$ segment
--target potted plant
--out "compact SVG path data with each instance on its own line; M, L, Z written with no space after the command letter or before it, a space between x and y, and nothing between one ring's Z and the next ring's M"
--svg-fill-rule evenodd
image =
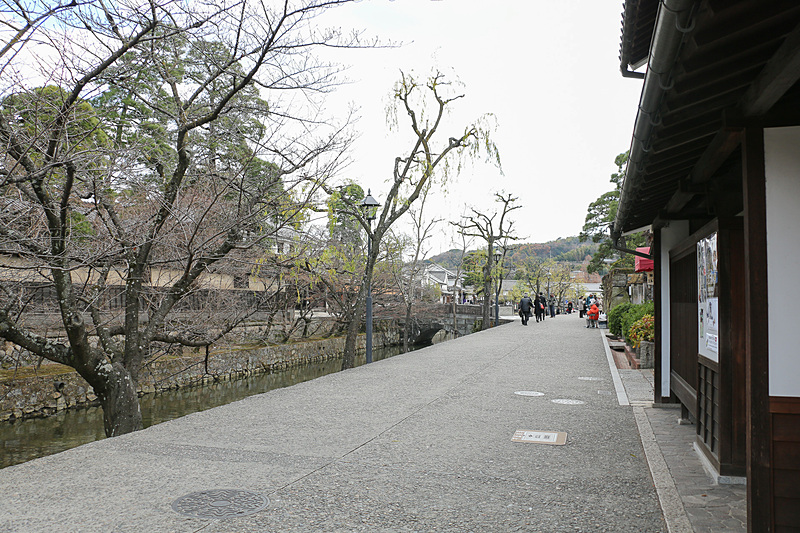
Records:
M628 337L634 344L639 362L639 368L653 368L654 364L654 342L655 334L654 327L655 323L653 315L647 314L632 324L628 332Z

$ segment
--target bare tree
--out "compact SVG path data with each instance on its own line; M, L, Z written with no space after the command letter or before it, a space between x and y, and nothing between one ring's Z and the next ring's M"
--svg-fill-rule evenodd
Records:
M451 222L449 223L457 228L457 232L460 238L461 242L459 249L459 257L457 262L456 275L456 283L459 283L462 278L462 274L464 270L464 260L469 246L471 246L472 241L465 232L463 227L458 223ZM455 297L452 303L452 313L453 325L452 329L454 338L458 336L457 309L458 302L457 302Z
M405 308L403 343L404 352L408 351L411 332L413 307L420 295L421 291L420 283L421 263L426 256L428 251L425 247L426 242L429 238L433 229L442 219L424 220L424 209L430 190L430 184L421 192L418 208L409 210L412 221L413 234L408 243L411 250L411 259L405 263L400 257L401 268L393 269L396 285L402 297Z
M0 288L0 336L52 361L71 366L92 386L103 407L106 435L115 436L142 428L136 384L153 342L208 347L247 316L257 302L246 311L209 309L201 323L182 314L199 290L225 286L225 280L253 267L281 229L296 225L317 187L342 164L349 141L344 125L330 126L313 105L315 96L336 86L335 67L317 62L311 53L316 46L356 46L359 38L319 29L312 21L320 12L352 0L310 0L300 3L245 2L216 4L160 0L107 2L87 0L56 5L34 1L5 3L4 22L12 31L1 44L0 139L3 145L0 196L8 207L0 216L0 250L18 255L54 292L63 336L57 341L41 335L24 317L30 285L4 282Z
M484 295L484 305L482 317L482 329L488 329L490 324L491 288L494 266L494 250L495 242L502 241L506 244L508 240L516 240L520 237L515 236L513 232L513 221L507 219L507 215L511 212L522 207L521 205L513 205L518 199L509 194L495 193L495 200L503 205L501 211L490 214L481 212L471 207L472 214L464 216L460 224L462 232L466 235L480 238L486 242L487 248L486 260L483 271Z
M461 160L466 157L474 158L484 155L489 162L500 166L499 153L490 136L490 129L493 125L493 117L487 114L465 128L461 134L445 139L445 134L440 131L442 127L449 127L443 122L450 109L464 94L452 93L454 85L446 81L443 73L437 72L425 80L420 80L414 76L403 73L395 87L389 115L395 121L391 124L396 127L398 114L403 113L408 119L413 141L409 151L395 159L390 189L384 200L374 229L356 205L348 204L348 213L357 219L372 241L371 252L366 261L357 301L358 310L353 321L348 326L343 361L343 369L354 367L356 343L361 324L360 318L363 313L367 288L371 283L382 239L396 221L407 212L428 184L437 178L444 182L452 171L458 171L461 167ZM448 160L451 153L459 161L454 165Z

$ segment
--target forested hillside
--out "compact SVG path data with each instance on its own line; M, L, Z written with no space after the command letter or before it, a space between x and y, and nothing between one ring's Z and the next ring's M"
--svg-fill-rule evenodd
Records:
M587 255L595 254L598 245L590 242L580 242L578 236L562 238L544 243L529 243L515 244L509 247L504 264L507 269L512 271L520 266L528 258L544 259L552 259L560 261L579 263L583 262ZM429 258L429 260L451 270L457 270L458 262L462 252L456 248ZM472 249L466 253L477 251Z

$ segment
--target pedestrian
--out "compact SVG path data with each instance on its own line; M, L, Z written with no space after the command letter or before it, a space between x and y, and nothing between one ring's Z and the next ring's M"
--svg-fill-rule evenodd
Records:
M579 318L583 318L586 313L587 308L586 303L586 299L584 298L580 298L578 303L579 313Z
M573 310L573 303L570 299L568 302L567 300L567 314L571 314Z
M587 313L587 328L597 328L598 326L599 313L599 309L595 303L592 303Z
M543 294L540 292L536 297L534 304L535 306L534 310L536 315L536 322L543 321L545 317L545 300Z
M554 295L550 294L548 299L547 301L551 318L554 318L556 313L555 312L555 305L556 301Z
M520 315L523 325L527 325L529 318L530 318L534 303L529 296L525 294L519 303Z

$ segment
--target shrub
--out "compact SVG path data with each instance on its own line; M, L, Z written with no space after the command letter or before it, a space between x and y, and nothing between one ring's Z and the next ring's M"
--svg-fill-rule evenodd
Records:
M623 329L622 328L622 316L634 305L628 302L619 304L610 310L607 315L608 321L608 327L611 333L618 336L622 336Z
M631 326L645 315L654 315L654 304L651 302L637 305L631 305L621 318L621 330L625 336L627 342L631 341L629 334Z
M634 343L637 348L642 341L646 341L653 342L655 334L654 331L655 320L653 314L647 314L632 324L627 335Z

